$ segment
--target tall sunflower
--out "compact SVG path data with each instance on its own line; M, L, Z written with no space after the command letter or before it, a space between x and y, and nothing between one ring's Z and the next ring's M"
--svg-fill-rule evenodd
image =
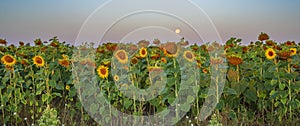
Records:
M290 48L291 54L290 52L290 56L293 56L297 54L297 49L295 48Z
M15 65L16 61L16 59L12 56L8 54L6 55L4 55L1 59L1 60L4 64L8 66L12 66Z
M147 48L143 47L139 50L140 57L144 58L145 57L147 56Z
M187 61L192 62L193 62L195 56L194 56L193 52L192 52L188 50L186 52L185 50L183 56Z
M115 56L120 63L124 64L128 62L128 57L125 50L118 50L115 54Z
M44 65L45 63L43 57L42 57L38 55L38 56L33 57L34 64L38 66L39 67L45 66Z
M275 53L274 49L270 48L266 50L265 55L267 59L271 60L275 58L276 56L276 51Z
M105 79L103 78L107 78L109 73L108 72L108 68L102 65L97 68L97 72L100 78Z

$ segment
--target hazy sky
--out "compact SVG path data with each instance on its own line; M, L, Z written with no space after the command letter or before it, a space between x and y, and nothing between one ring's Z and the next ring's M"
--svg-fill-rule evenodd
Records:
M20 41L31 42L37 38L44 40L48 40L57 35L61 41L65 41L69 43L74 43L83 24L94 11L99 8L98 18L93 21L99 23L90 31L98 35L105 33L95 33L99 31L99 28L107 28L109 22L112 27L105 29L107 33L103 36L102 40L118 41L122 39L122 41L136 41L140 39L146 39L151 36L161 39L170 40L175 37L184 37L192 41L198 41L196 32L190 27L178 19L185 14L189 16L181 18L188 21L201 21L204 16L198 16L195 12L191 12L190 7L179 3L183 0L165 0L163 3L156 0L143 0L148 4L141 4L141 0L113 0L113 3L120 3L110 6L107 0L87 0L89 1L78 0L2 0L0 6L0 38L4 38L10 43L17 43ZM267 32L271 38L279 42L289 40L300 41L300 18L299 14L300 10L300 0L290 0L286 1L280 0L211 0L190 0L200 7L199 12L200 13L201 8L211 20L220 36L223 41L227 40L231 37L235 37L242 38L244 43L251 41L255 41L260 32ZM127 14L120 16L121 12L126 12L126 7L129 11L132 8L138 8L143 7L154 10L153 12L140 13L126 17L114 24L109 20L115 18L119 19ZM161 13L153 13L160 8L166 8L175 12L172 16ZM206 28L200 30L202 41L205 34ZM182 34L177 35L174 31L177 28L181 29ZM86 36L86 41L90 41L88 36ZM188 19L191 14L194 18ZM102 11L107 13L101 15Z

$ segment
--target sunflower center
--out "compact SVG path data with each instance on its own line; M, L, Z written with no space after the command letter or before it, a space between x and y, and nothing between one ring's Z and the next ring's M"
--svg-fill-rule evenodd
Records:
M15 60L11 57L9 56L6 56L5 59L6 62L11 63Z
M106 69L105 68L101 68L100 71L102 75L105 75L106 73Z
M35 59L36 63L41 64L42 64L42 59L38 57Z
M271 51L269 51L268 54L269 56L273 56L275 54Z
M120 59L125 60L126 59L126 55L125 54L122 50L120 53L119 51L117 55Z
M147 52L143 49L142 51L142 55L145 55L146 53Z
M186 56L188 59L192 59L193 57L193 56L189 51L187 54L186 52Z

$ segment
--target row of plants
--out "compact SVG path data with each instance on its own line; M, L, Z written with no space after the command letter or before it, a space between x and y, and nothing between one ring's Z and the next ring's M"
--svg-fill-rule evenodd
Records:
M118 118L119 116L113 108L130 115L147 116L160 112L164 112L161 123L168 125L174 124L179 125L200 125L217 124L230 125L235 124L258 125L299 124L300 112L300 78L299 74L300 64L299 49L300 45L292 41L280 43L270 39L266 33L261 33L256 42L252 42L248 45L242 45L242 39L232 38L222 45L216 42L199 45L189 45L187 41L161 43L157 38L152 42L141 40L138 44L110 43L104 43L95 48L93 44L86 44L76 47L59 41L56 37L44 42L39 39L34 41L34 46L20 42L18 46L7 44L6 40L0 38L0 55L1 59L0 74L1 81L0 90L1 101L0 114L0 125L99 125L98 123L108 125L133 124L137 125L145 124L146 120L140 122L130 119ZM210 116L206 120L202 121L201 109L214 103L218 103ZM130 87L135 87L139 89L144 89L146 93L138 97L135 91L131 94L126 94ZM172 120L166 117L172 112L163 111L170 106L176 108ZM158 84L153 92L147 93L147 89ZM212 95L209 91L213 89L218 91ZM206 103L205 99L216 99ZM224 77L216 72L224 73ZM150 100L140 100L150 97ZM146 122L150 125L155 122ZM158 89L163 85L164 89ZM100 95L102 91L104 99Z

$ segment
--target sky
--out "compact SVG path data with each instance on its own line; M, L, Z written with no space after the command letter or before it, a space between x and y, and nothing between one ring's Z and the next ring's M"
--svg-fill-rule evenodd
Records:
M44 0L40 1L32 0L2 0L0 6L0 38L6 39L10 43L17 43L20 41L27 43L32 42L39 37L46 42L53 37L58 35L58 40L73 44L85 41L90 42L103 42L107 41L118 42L135 42L144 39L151 41L155 38L165 41L176 41L183 37L191 43L198 43L210 41L226 41L231 37L235 37L243 39L242 43L248 43L251 41L256 41L260 32L267 32L273 41L282 42L289 40L300 42L300 17L298 13L300 12L300 0L294 0L285 1L281 0L225 0L163 0L99 0L91 0L87 1L79 0ZM180 29L180 33L175 33L176 29Z

